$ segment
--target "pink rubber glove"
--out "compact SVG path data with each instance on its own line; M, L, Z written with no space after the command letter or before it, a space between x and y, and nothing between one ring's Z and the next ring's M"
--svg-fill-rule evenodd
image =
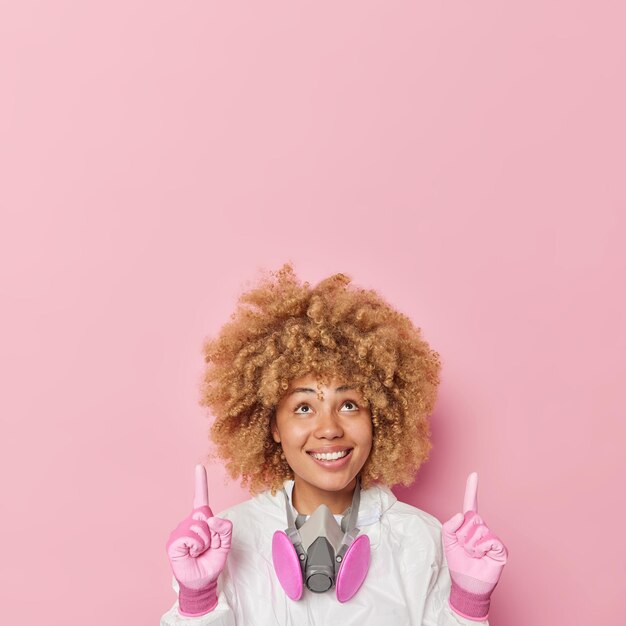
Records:
M213 610L217 604L217 578L224 568L231 545L232 521L214 517L208 503L208 490L206 470L200 463L195 469L195 494L193 511L172 531L166 544L166 549L174 575L179 584L179 611L182 615L191 617L205 614Z
M442 534L444 547L451 578L451 589L449 603L453 611L466 618L479 621L487 619L490 603L490 596L498 582L503 568L507 561L508 553L501 540L490 531L477 513L477 498L478 476L475 472L470 474L467 480L463 509L464 514L459 513L443 524Z

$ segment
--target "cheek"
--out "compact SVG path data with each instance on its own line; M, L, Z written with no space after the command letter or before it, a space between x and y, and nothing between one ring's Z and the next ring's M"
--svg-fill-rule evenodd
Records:
M360 423L355 431L353 435L355 439L363 448L367 448L371 449L373 440L373 431L371 421L368 419Z
M306 443L308 436L308 430L298 423L285 425L280 429L283 447L300 447Z

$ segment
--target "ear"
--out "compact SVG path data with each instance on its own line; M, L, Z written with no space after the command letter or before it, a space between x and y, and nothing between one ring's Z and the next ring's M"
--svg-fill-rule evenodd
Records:
M276 443L280 443L281 441L280 435L277 426L275 416L275 414L273 414L270 421L270 427L273 439Z

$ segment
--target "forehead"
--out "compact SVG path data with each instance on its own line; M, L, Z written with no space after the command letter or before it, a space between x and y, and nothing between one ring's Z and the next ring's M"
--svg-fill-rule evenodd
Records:
M338 375L331 375L326 377L325 381L314 375L309 374L293 379L290 383L284 397L288 397L297 393L310 394L316 394L318 398L323 398L325 393L329 394L338 393L349 390L356 390L349 381Z

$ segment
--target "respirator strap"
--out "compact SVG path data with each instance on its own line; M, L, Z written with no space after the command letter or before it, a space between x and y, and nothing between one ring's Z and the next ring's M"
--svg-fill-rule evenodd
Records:
M358 515L360 504L360 493L361 489L360 482L360 477L357 476L357 480L350 510L346 532L346 536L355 527L358 519Z
M293 545L298 557L303 573L306 562L307 555L302 545L302 540L298 530L297 521L294 516L287 492L284 488L282 490L285 497L287 519L288 523L288 526L285 531Z
M360 529L356 526L360 504L360 477L357 476L357 481L349 514L346 527L339 550L336 553L334 566L335 568L335 575L337 575L346 553L354 541L360 533ZM342 527L344 526L342 519Z

